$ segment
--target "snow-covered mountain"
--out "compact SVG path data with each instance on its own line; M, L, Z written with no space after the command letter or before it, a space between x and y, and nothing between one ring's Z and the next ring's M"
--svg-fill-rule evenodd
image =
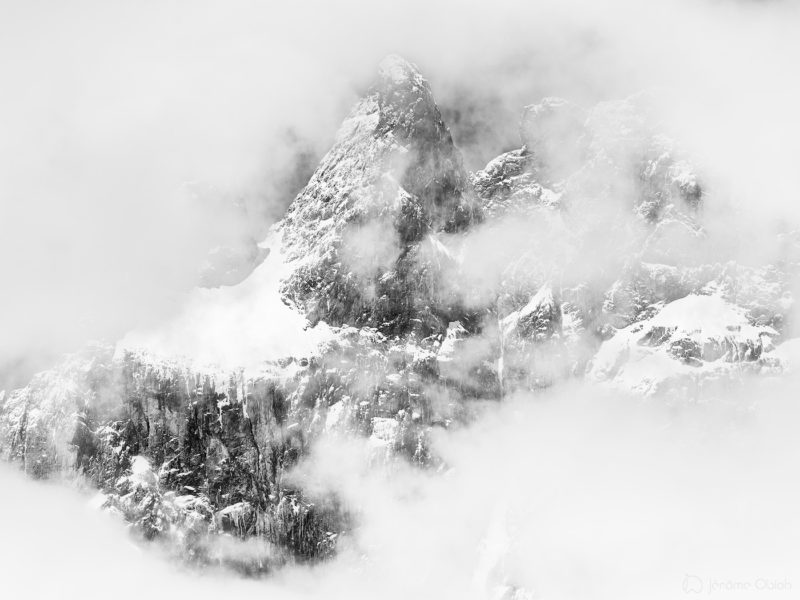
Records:
M703 387L747 375L774 375L796 363L796 341L789 339L793 305L792 286L800 265L800 237L790 232L758 244L775 249L744 265L729 259L708 224L705 207L715 200L704 184L701 172L648 120L648 94L586 108L553 97L524 108L520 126L520 147L501 154L476 173L468 173L427 82L415 66L396 56L382 62L375 84L342 125L333 146L265 243L247 252L253 273L235 286L197 290L181 315L157 332L133 332L115 346L95 344L35 377L26 387L0 393L0 454L37 478L78 472L101 491L101 505L119 514L147 539L160 539L184 559L201 564L221 560L250 572L267 571L290 561L316 561L335 553L338 540L357 524L357 515L337 496L304 489L288 475L325 434L368 439L378 462L405 458L425 470L441 464L429 443L434 429L455 427L472 419L477 402L550 387L572 377L671 401L691 402ZM223 535L264 540L279 552L221 558L211 540Z

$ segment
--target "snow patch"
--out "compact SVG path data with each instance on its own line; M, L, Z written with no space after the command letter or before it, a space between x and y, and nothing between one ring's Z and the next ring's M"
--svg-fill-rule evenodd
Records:
M191 292L179 313L169 322L153 329L130 331L117 345L117 357L126 351L139 351L158 359L184 360L195 368L233 370L243 369L247 372L261 372L266 362L289 356L302 356L311 353L318 344L332 337L332 331L324 324L309 329L306 319L281 301L279 290L280 281L288 274L287 264L281 252L281 237L274 229L263 244L273 249L270 255L248 278L237 286L216 288L197 288Z

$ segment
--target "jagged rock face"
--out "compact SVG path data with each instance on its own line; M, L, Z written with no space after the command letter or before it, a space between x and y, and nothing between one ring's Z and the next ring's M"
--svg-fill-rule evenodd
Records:
M442 342L439 338L392 340L372 328L343 328L311 357L282 360L259 377L245 379L241 373L207 373L130 351L114 357L113 347L99 347L70 359L55 369L41 373L32 384L0 400L0 451L4 459L18 461L32 476L45 477L73 470L83 474L104 493L104 506L133 524L145 539L165 542L169 550L197 565L215 563L213 539L221 535L264 539L275 552L228 561L228 566L248 572L267 572L288 562L318 560L333 553L338 536L350 528L350 509L332 496L311 496L284 476L308 454L321 434L368 437L378 462L401 456L420 466L434 464L428 439L430 430L466 419L459 391L441 378L436 358Z
M419 242L432 233L461 231L478 217L461 157L433 99L430 88L414 66L395 56L383 61L376 86L358 103L339 131L335 145L325 157L307 185L292 204L282 225L286 255L296 264L282 289L285 299L301 308L313 323L322 320L332 325L369 325L390 333L402 333L413 329L425 333L445 330L453 309L447 299L438 297L430 262L419 252Z
M495 223L524 222L529 235L505 251L502 277L497 306L499 319L513 324L555 279L562 301L558 310L547 311L527 335L506 336L503 373L506 384L514 378L524 387L534 387L543 380L530 365L567 362L572 373L581 373L602 345L625 337L631 327L640 327L662 308L691 295L716 298L742 310L750 326L769 327L771 340L785 329L792 302L788 286L797 267L776 265L749 267L733 264L706 264L708 238L702 220L703 185L696 169L682 157L675 144L651 128L647 118L648 96L643 93L620 102L608 102L586 111L564 100L548 98L525 109L520 130L523 148L502 154L473 176L473 183L491 228ZM658 356L682 365L696 366L730 357L736 362L751 362L762 354L764 345L754 340L734 344L730 339L699 343L656 334L648 336L648 347L660 348ZM509 231L508 225L497 225L498 232Z
M698 175L693 166L679 156L672 141L651 130L644 117L646 98L635 96L623 101L604 103L589 111L563 99L549 97L524 109L520 131L522 149L508 152L491 161L474 178L475 188L482 202L492 213L497 212L496 203L507 199L527 195L531 206L558 206L571 203L586 209L582 200L586 197L603 204L605 212L619 199L624 201L623 210L628 212L631 206L645 220L655 223L663 218L663 213L669 206L691 215L701 202L703 191ZM543 190L551 190L550 198L565 192L564 202L541 201Z
M776 330L769 326L751 324L745 310L717 296L691 294L673 302L652 306L648 311L648 316L617 332L615 336L604 343L594 358L589 375L597 380L635 389L646 394L654 394L673 387L692 398L705 383L745 371L755 373L773 368L773 361L764 354L774 346L773 341L778 335Z
M460 231L477 219L467 175L426 83L411 65L397 58L383 63L379 82L343 125L337 142L295 202L281 226L286 253L296 262L281 291L315 320L360 325L360 329L345 327L313 357L290 359L272 367L272 374L245 380L240 373L206 373L134 353L113 357L109 348L42 374L37 382L3 399L0 448L7 459L20 460L28 472L41 476L74 468L88 477L105 493L105 506L135 525L145 538L169 541L183 557L202 564L210 560L208 539L226 532L240 537L259 536L278 548L279 561L319 559L332 552L337 536L348 527L348 511L333 498L311 498L285 481L282 476L307 454L317 436L326 433L366 436L387 455L402 455L419 464L430 464L428 430L464 419L461 392L440 377L436 358L448 320L464 312L437 292L435 266L441 259L435 233ZM279 565L263 558L235 567L264 571Z
M527 304L503 318L500 323L502 346L502 381L506 390L521 386L529 389L548 386L563 373L558 373L564 362L564 345L562 339L562 317L561 300L549 284L545 284L533 296Z
M315 499L313 505L300 491L281 484L282 473L298 461L309 441L310 433L294 421L307 409L307 393L315 374L288 369L289 376L244 381L236 372L224 377L195 372L174 363L153 362L131 353L114 359L113 348L100 347L39 375L35 383L13 394L4 404L0 424L0 450L5 459L19 460L26 471L39 478L74 469L83 474L105 494L105 506L132 522L144 538L168 541L187 559L202 564L209 558L203 554L208 537L228 531L230 523L225 509L233 505L243 508L235 523L241 536L260 535L284 551L276 556L276 561L316 559L332 550L335 533L344 527L346 516L333 498ZM276 567L275 560L260 565L261 571ZM248 569L254 565L233 565Z
M488 220L508 214L526 214L536 205L556 206L560 195L543 186L536 174L536 164L534 155L525 147L505 153L494 159L481 171L474 175L473 182L475 190L483 205L483 212Z
M702 250L707 239L699 209L706 198L696 171L680 157L673 144L648 129L634 100L606 104L589 111L552 97L524 109L519 149L504 153L469 177L425 81L412 65L395 57L383 62L377 83L343 124L336 141L280 225L284 252L292 262L281 295L310 318L334 326L331 337L310 355L273 362L257 374L207 372L131 351L94 347L37 376L27 387L0 396L0 454L39 478L75 470L89 478L104 494L104 506L132 523L145 538L164 540L183 558L202 565L227 560L214 554L215 537L257 538L273 549L230 565L249 573L268 571L288 562L329 557L354 517L334 496L310 496L286 475L313 450L315 441L328 434L366 438L377 463L399 457L421 467L438 465L429 443L434 428L448 428L471 419L471 399L499 399L518 390L536 391L570 375L645 393L689 397L708 383L744 372L772 372L782 367L774 346L782 340L792 308L792 280L800 271L800 235L785 235L785 258L774 265L704 264ZM469 240L478 237L477 251L491 254L498 272L473 303L463 278ZM262 260L264 251L250 243L255 255L219 252L209 285L232 283L242 274L234 266Z
M107 367L112 353L109 348L91 346L79 353L67 357L56 370L38 373L27 386L0 396L0 457L19 463L25 472L35 477L46 477L52 473L77 467L92 454L91 444L92 428L82 416L90 405L95 410L118 405L119 398L107 392L111 374ZM69 453L64 452L64 448L71 448Z
M549 339L560 333L562 316L559 299L554 294L551 286L545 284L524 307L512 313L503 319L501 323L504 338L515 337L522 340L529 340L534 342Z

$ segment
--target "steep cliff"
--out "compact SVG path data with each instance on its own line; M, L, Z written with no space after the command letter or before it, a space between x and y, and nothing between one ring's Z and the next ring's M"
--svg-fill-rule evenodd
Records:
M788 334L800 254L797 236L784 235L782 260L744 265L716 259L702 218L707 199L701 177L675 144L653 129L646 118L644 95L587 109L553 97L525 108L521 121L521 148L500 154L478 173L467 174L428 85L415 66L396 56L382 62L376 83L342 125L335 143L276 229L273 253L258 247L246 270L266 259L238 288L261 285L260 276L285 255L279 296L310 323L329 328L312 349L276 360L257 355L240 368L212 368L178 356L166 357L136 345L92 346L37 376L24 388L0 394L0 454L36 477L81 475L101 491L103 506L127 519L144 538L164 541L181 558L199 564L225 563L249 573L262 573L293 561L314 561L332 555L339 539L359 523L356 511L334 495L303 489L290 474L327 434L367 439L377 464L403 459L423 469L441 464L430 444L433 431L470 420L473 399L497 401L511 394L534 391L574 377L641 393L689 400L704 385L745 373L779 372L785 365L779 347ZM269 311L261 295L232 295L210 315ZM215 540L222 538L254 541L247 552L223 553ZM211 336L211 324L186 309L196 340ZM212 283L234 283L240 271L228 273L223 260ZM224 337L244 336L239 319L224 320ZM259 335L277 335L269 325Z
M394 55L381 62L378 80L367 96L360 100L338 132L335 145L322 160L308 184L291 205L282 224L286 254L293 264L293 271L281 290L286 300L298 306L313 323L321 320L333 325L371 326L391 335L415 330L423 335L443 331L459 311L451 299L441 296L436 284L435 265L420 247L427 236L437 233L461 231L480 218L459 153L433 99L430 86L413 65Z

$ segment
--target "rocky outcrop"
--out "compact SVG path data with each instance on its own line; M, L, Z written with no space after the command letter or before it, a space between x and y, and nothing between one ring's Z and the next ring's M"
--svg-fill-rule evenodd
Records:
M311 352L270 362L255 370L211 370L126 347L92 346L35 377L25 388L0 394L0 454L37 478L78 472L102 491L102 505L129 521L144 538L163 541L182 558L201 565L224 563L249 573L265 572L290 562L325 559L357 521L357 515L335 495L306 490L289 476L325 435L358 436L374 451L375 464L401 459L425 469L440 464L429 442L435 429L451 427L472 418L471 400L498 400L509 394L551 386L570 376L650 394L686 394L707 382L743 372L774 372L782 363L774 347L783 340L793 308L791 279L800 271L798 235L784 235L784 258L771 265L705 264L704 189L698 174L671 142L650 129L639 97L586 110L553 97L524 109L519 149L501 154L476 174L467 175L427 83L414 66L396 56L383 61L377 82L344 122L333 145L278 227L289 270L281 284L281 298L315 323L324 321L331 334ZM248 237L245 244L216 252L206 285L233 284L267 253ZM260 550L219 555L221 540L258 540Z
M565 373L558 372L564 369L564 347L562 339L562 312L560 299L549 284L544 284L523 307L509 314L500 321L500 328L502 344L502 384L507 391L521 386L527 389L546 387Z
M212 539L221 535L266 540L274 549L270 557L225 558L229 565L248 571L268 571L288 562L318 560L333 552L337 538L349 528L350 512L336 497L311 495L283 477L308 454L321 434L372 437L387 456L402 456L423 467L431 462L427 438L430 427L445 426L463 417L458 395L439 380L436 358L439 339L392 341L374 329L344 328L312 356L281 361L256 378L245 378L242 373L199 372L180 363L154 360L145 354L130 352L114 355L113 348L97 347L37 376L34 382L3 400L0 424L0 450L6 460L19 462L27 473L40 478L78 471L104 493L103 505L132 522L143 537L167 543L169 549L198 564L214 563Z
M420 243L431 233L460 231L479 218L460 155L434 101L430 87L415 66L394 55L382 61L378 81L368 95L358 103L340 129L334 146L325 156L309 182L290 207L282 226L286 254L293 263L293 270L282 289L285 300L299 307L313 323L321 320L333 325L371 326L393 335L413 330L425 335L443 331L459 311L448 298L441 297L436 285L435 264L420 253Z
M717 295L701 295L691 294L667 304L662 303L649 309L649 316L620 330L609 340L603 344L593 359L589 375L594 379L650 395L676 388L687 399L695 396L703 384L746 372L755 373L773 368L772 361L765 355L773 348L778 332L769 326L751 324L743 309Z

